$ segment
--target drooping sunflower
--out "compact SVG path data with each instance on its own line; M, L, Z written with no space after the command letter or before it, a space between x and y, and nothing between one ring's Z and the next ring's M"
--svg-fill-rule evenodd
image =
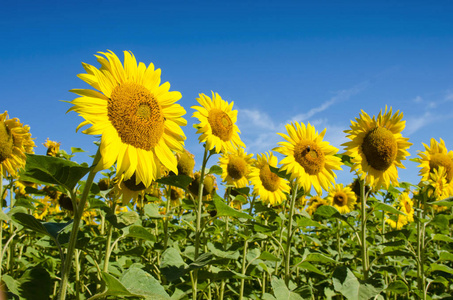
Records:
M51 141L48 137L45 144L44 142L43 145L47 148L46 155L49 156L57 157L60 147L61 143L53 141Z
M193 177L193 171L195 164L195 162L194 155L187 150L185 148L182 153L176 153L177 160L178 162L177 166L179 175L185 175L191 177Z
M122 205L126 205L128 203L132 200L134 203L138 203L138 200L144 198L145 193L152 193L153 185L146 187L142 181L137 184L135 172L132 177L128 179L120 178L116 185L116 189L120 199L122 199Z
M419 175L422 177L422 181L429 181L432 174L441 167L445 168L444 176L445 176L449 191L449 193L453 193L453 151L448 151L445 145L445 143L441 138L439 143L433 137L430 141L430 147L423 143L425 151L417 153L420 157L415 159L420 163L418 167L420 167Z
M350 212L354 209L357 199L355 194L349 186L344 187L343 184L336 184L333 188L329 189L328 195L326 200L331 203L331 205L335 207L341 214L345 214Z
M0 171L6 178L7 174L17 178L17 172L25 166L26 158L25 153L34 153L33 147L36 147L30 132L29 134L30 126L21 124L18 118L9 119L6 111L2 114L0 114Z
M216 178L213 174L208 174L204 176L202 193L203 201L208 200L210 200L215 194L217 189L217 185ZM193 181L189 184L188 189L191 194L195 197L198 197L200 184L201 172L199 171L194 173Z
M281 178L275 173L271 172L270 167L277 167L278 161L277 157L274 156L272 152L262 154L257 155L257 160L250 174L250 183L254 186L253 193L257 196L259 196L263 203L269 203L273 206L281 204L286 199L286 195L291 191L287 180Z
M346 135L351 141L343 144L346 148L346 154L352 157L351 161L353 164L351 171L356 171L359 177L366 179L366 184L376 190L382 187L388 188L390 184L397 184L398 174L397 167L405 168L401 162L406 159L409 154L407 150L412 144L408 142L408 138L402 137L401 132L405 126L405 121L402 121L403 114L398 111L392 116L392 108L387 112L387 106L384 112L381 111L377 117L370 118L370 116L362 110L360 118L356 118L356 122L351 121L350 130L345 130Z
M332 204L325 199L320 198L322 197L317 196L313 196L308 200L306 209L305 209L308 214L313 215L316 210L320 207L324 205L330 205Z
M136 184L143 183L147 188L154 179L158 178L161 165L177 174L177 160L172 151L183 152L185 136L180 126L185 126L187 122L182 116L186 113L180 105L175 103L182 97L178 91L169 91L170 86L168 82L161 84L160 69L155 70L152 63L147 67L142 63L137 64L134 54L124 51L124 67L117 56L112 52L99 52L106 57L96 56L101 65L100 69L88 64L83 64L87 73L78 76L98 91L87 89L74 89L70 91L82 96L71 101L74 106L68 110L76 112L85 119L76 130L87 125L92 125L84 131L85 134L102 135L100 149L102 157L97 166L97 170L107 169L117 161L117 177L123 177L126 181L136 174Z
M282 169L291 175L290 180L296 179L299 186L303 187L305 192L308 194L312 186L318 194L322 194L322 189L326 190L333 185L336 176L333 170L341 170L341 158L334 156L339 150L331 145L326 141L322 141L326 131L326 129L319 134L309 122L307 126L303 123L286 124L288 135L281 133L277 133L284 138L287 142L279 142L280 147L275 148L274 150L286 156L281 161Z
M191 117L196 117L200 123L196 125L197 129L197 134L201 134L199 137L199 142L202 143L206 142L207 151L215 148L216 153L232 151L239 147L245 147L239 136L240 131L235 123L237 120L237 110L232 110L234 102L229 103L221 98L218 93L212 92L212 99L203 93L198 95L201 97L196 99L201 106L192 106L191 108L196 110Z
M254 160L252 158L253 154L247 154L243 148L240 148L224 154L219 158L219 164L222 169L222 176L221 174L222 181L226 182L228 185L232 185L237 188L245 187L249 184L250 174Z

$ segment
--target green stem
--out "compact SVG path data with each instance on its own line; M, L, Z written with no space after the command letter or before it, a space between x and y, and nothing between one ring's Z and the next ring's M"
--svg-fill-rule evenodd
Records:
M110 261L111 251L111 243L113 232L113 225L111 224L109 224L108 229L107 238L105 246L105 255L103 268L103 272L104 272L108 273L109 259ZM113 201L111 209L112 209L112 213L115 214L116 210L116 201L117 200Z
M203 203L203 190L205 171L206 166L208 159L208 150L205 144L205 149L202 164L200 179L198 194L197 211L196 227L195 238L195 247L194 260L198 259L199 253L200 242L201 228L202 205ZM193 284L192 282L193 299L196 300L197 298L197 293L198 273L198 269L193 271Z
M164 252L167 247L168 241L168 225L169 219L167 216L164 221ZM166 205L166 210L165 212L168 217L169 213L171 200L171 186L168 186L168 189L166 197L167 198Z
M341 261L341 255L342 257L341 248L341 221L338 219L336 219L337 227L336 237L337 243L337 249L339 261Z
M223 250L226 251L227 251L227 247L229 232L229 220L228 216L224 216L225 226L225 230L223 236ZM220 300L223 300L224 296L226 281L227 280L223 279L221 280L220 293ZM225 199L228 206L230 202L230 194L231 188L229 187L227 187L225 195Z
M246 238L244 244L243 254L242 265L242 272L241 270L243 277L244 277L246 273L246 258L248 246L248 241L247 237L249 236L249 232L248 227L245 227L245 234ZM242 300L243 298L244 289L245 285L245 279L242 278L241 281L240 294L240 298L238 299ZM252 216L252 212L254 204L255 198L254 196L251 201L249 211L249 215ZM247 223L250 224L250 218Z
M362 256L362 264L363 280L367 280L368 278L369 267L368 266L368 255L366 237L366 221L367 223L366 207L367 199L365 191L365 184L364 179L359 179L360 181L360 187L361 209L361 244L362 250L361 248Z
M288 223L287 228L287 237L285 261L285 282L287 287L290 279L290 264L291 250L292 228L292 224L295 205L298 189L298 184L296 184L294 189L293 189L290 201L290 207Z
M68 286L69 277L71 269L73 256L75 251L77 236L81 219L88 197L90 189L95 177L96 173L93 168L90 172L86 181L84 189L79 203L75 211L73 225L71 232L66 255L62 268L63 271L61 281L60 289L58 297L58 300L63 300L65 299ZM99 148L93 161L93 166L96 166L99 161L101 157ZM72 201L76 203L76 198L73 196Z
M284 228L283 223L283 219L280 228L279 238L277 252L277 257L280 257L280 253L283 248L281 245L282 245L283 235L283 230ZM279 266L278 267L279 262L277 260L275 263L275 268L274 275L277 276L278 276ZM282 210L282 214L283 216L286 212L286 205L287 200L286 199Z

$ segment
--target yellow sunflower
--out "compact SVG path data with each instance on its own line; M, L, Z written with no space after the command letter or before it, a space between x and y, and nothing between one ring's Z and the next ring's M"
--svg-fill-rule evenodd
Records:
M287 180L281 178L275 173L271 172L270 167L277 167L278 159L271 152L263 154L259 155L258 154L256 163L250 174L250 181L252 185L254 185L253 193L257 196L259 196L264 203L269 203L273 206L281 204L286 199L286 195L291 191Z
M330 205L332 204L325 199L320 198L322 197L317 196L313 196L313 197L309 199L307 203L306 212L310 214L311 215L313 215L316 210L320 207L324 205Z
M417 153L421 157L415 159L420 163L418 167L422 168L418 174L422 177L422 181L428 181L431 179L430 177L435 171L441 167L445 168L444 174L450 193L453 193L453 151L448 151L445 145L445 143L441 138L439 143L432 137L429 148L424 142L425 151Z
M142 181L137 184L135 172L131 178L127 179L121 178L117 184L116 188L120 198L122 199L122 205L126 205L128 203L132 200L136 204L139 198L144 198L145 193L151 193L153 188L151 183L150 186L146 187Z
M326 190L333 185L336 176L332 170L341 170L341 158L334 156L339 150L332 146L327 142L323 140L326 130L319 134L311 124L305 125L304 123L286 124L288 135L281 133L277 133L284 138L287 142L279 142L280 147L278 147L274 150L286 156L281 161L282 169L289 173L291 180L296 179L299 185L304 188L305 193L309 193L312 185L318 194L322 193L321 187Z
M210 200L215 193L216 193L217 187L216 177L212 174L208 174L204 176L203 185L203 190L202 192L203 200ZM191 194L195 197L198 197L200 182L201 172L197 171L199 172L194 173L193 181L189 184L188 189Z
M46 143L43 143L43 144L47 149L46 155L49 156L57 157L58 153L59 152L61 143L49 140L49 138L47 138Z
M326 200L333 206L342 214L350 213L354 209L357 199L355 194L349 186L343 187L343 184L336 184L333 188L329 189L329 192Z
M184 197L185 193L183 189L172 186L168 186L167 189L166 193L170 192L170 204L172 208L180 206L181 202L181 201ZM170 191L167 190L170 189Z
M192 106L191 108L196 110L191 117L196 117L200 123L196 125L197 129L197 134L202 133L199 137L199 142L202 143L206 142L207 151L215 148L216 153L231 151L239 147L245 147L239 136L240 132L236 124L237 118L237 110L232 110L234 102L229 103L220 97L219 94L212 92L212 99L204 94L199 94L200 98L196 98L201 106Z
M391 227L398 230L402 229L402 227L408 223L407 219L405 216L401 215L397 215L395 220L390 218L385 220Z
M232 185L237 188L240 188L248 186L250 175L254 161L252 158L253 154L247 154L242 147L232 151L224 154L219 158L219 164L222 169L222 176L221 174L222 181L226 182L228 185Z
M26 157L25 153L34 153L33 147L36 147L31 136L31 132L29 134L30 126L21 124L18 118L8 119L8 115L6 111L2 114L0 114L0 172L6 177L8 174L14 177L17 177L17 171L25 167Z
M176 153L177 160L178 162L177 166L179 175L185 175L191 177L193 177L193 171L195 164L195 160L194 158L195 156L185 149L182 153Z
M405 218L407 222L414 222L414 204L411 198L410 197L408 192L404 192L400 194L398 206L400 210L401 211L406 214Z
M434 168L432 172L429 173L429 177L427 181L422 181L419 185L426 190L428 196L431 200L438 201L443 200L449 197L453 196L452 185L451 183L448 183L448 178L447 169L442 166L437 167L439 168ZM438 213L447 209L446 206L433 205L433 207ZM427 183L427 185L424 184Z
M351 121L350 130L346 130L347 136L351 141L342 145L346 147L346 154L352 157L352 161L353 165L350 171L356 171L359 177L366 180L366 184L376 190L381 187L388 188L390 184L398 185L398 174L397 167L405 168L401 162L410 154L406 151L412 144L408 142L408 138L403 138L401 132L405 126L405 121L401 121L403 114L398 111L392 116L392 108L387 113L387 106L384 113L380 112L378 116L372 118L362 110L360 119L355 118L357 122Z
M185 110L178 104L174 104L182 97L178 91L169 91L170 86L168 82L161 85L160 69L155 70L152 63L147 67L142 63L137 64L134 54L124 51L124 67L116 55L111 52L99 52L106 57L96 56L101 65L100 69L88 64L83 64L87 74L79 74L79 77L98 91L87 89L75 89L70 91L82 96L71 101L74 106L68 110L76 112L85 119L76 130L87 125L92 125L84 131L85 134L102 135L100 149L102 157L97 166L97 170L107 169L117 162L117 176L127 180L136 174L136 185L142 183L147 187L159 176L161 164L170 170L177 174L177 160L172 151L183 152L185 136L180 126L185 126L187 122L183 117Z

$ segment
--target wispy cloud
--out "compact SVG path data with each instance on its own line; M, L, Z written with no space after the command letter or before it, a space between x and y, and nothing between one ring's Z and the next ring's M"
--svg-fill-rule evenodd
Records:
M406 135L411 135L420 129L426 126L434 121L434 118L432 118L431 112L427 111L421 116L407 117L406 120L406 126L404 131Z

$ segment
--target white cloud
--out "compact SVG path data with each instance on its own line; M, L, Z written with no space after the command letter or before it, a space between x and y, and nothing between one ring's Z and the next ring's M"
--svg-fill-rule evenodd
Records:
M427 111L421 116L412 117L408 117L406 120L406 126L404 131L407 135L411 135L420 129L431 123L433 120L431 113L431 112Z
M446 95L444 99L446 100L444 101L453 101L453 91L447 91Z
M423 98L420 96L418 96L414 98L413 101L413 102L418 103L422 103L423 102Z

